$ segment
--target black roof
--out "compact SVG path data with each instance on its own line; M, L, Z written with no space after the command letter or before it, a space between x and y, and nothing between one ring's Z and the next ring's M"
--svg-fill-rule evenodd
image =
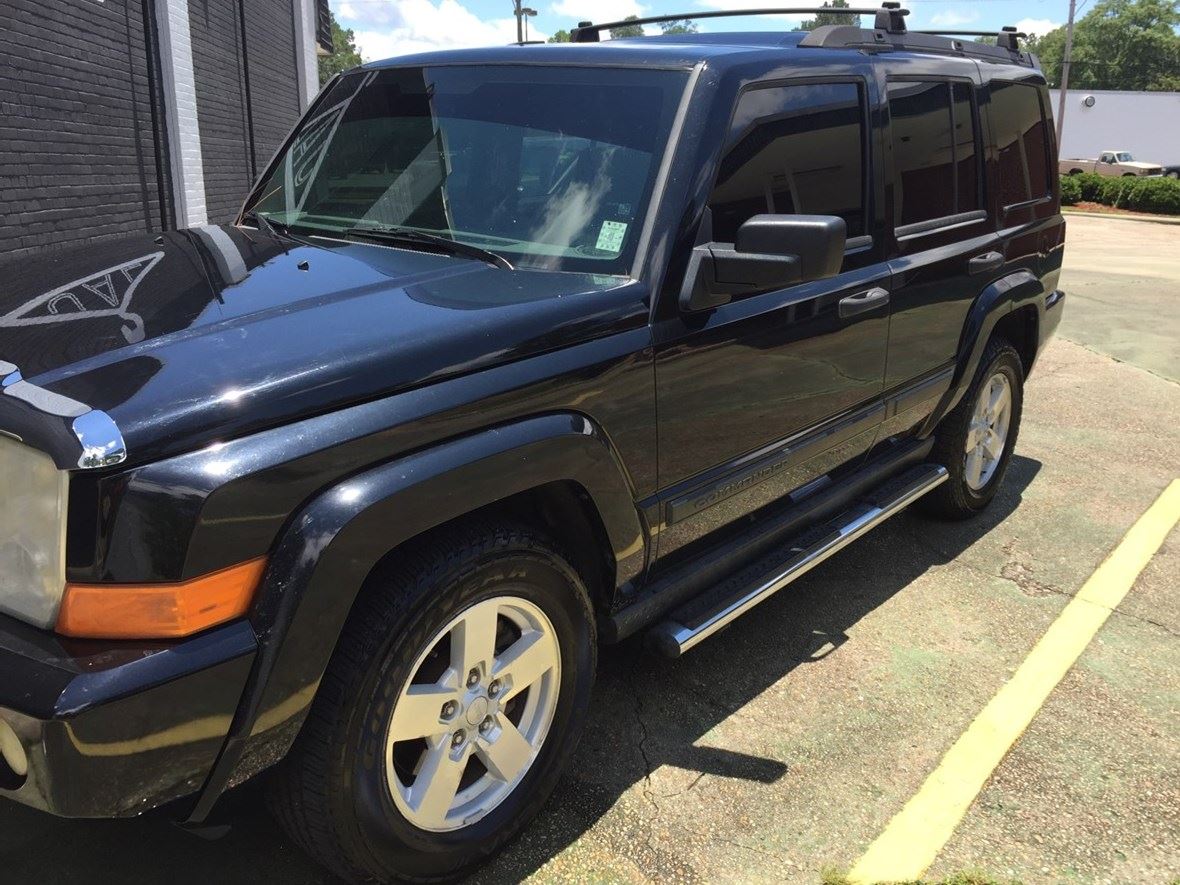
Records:
M567 42L484 47L467 50L441 50L404 55L363 65L366 69L420 65L482 65L537 64L595 66L691 67L704 61L725 65L764 58L781 60L784 50L796 54L792 61L826 63L839 60L839 54L847 53L848 59L863 58L863 50L878 52L985 56L994 60L1029 66L1034 65L1029 53L1011 52L998 47L915 32L899 35L859 28L827 26L813 31L748 31L650 35L597 42Z
M781 53L783 48L797 45L805 32L775 33L752 32L649 36L611 40L599 43L512 44L505 46L431 51L367 63L365 69L412 65L537 63L618 66L636 65L689 68L700 62L747 54L767 55Z
M704 61L720 62L753 61L762 58L782 60L784 50L794 53L800 62L821 50L823 62L840 61L830 53L847 53L861 58L864 51L983 58L1031 67L1036 65L1032 56L1017 49L1019 35L1010 27L998 32L999 45L989 45L960 38L967 36L954 31L951 36L904 29L904 11L889 3L880 12L891 18L889 27L862 28L844 25L827 25L811 31L772 30L640 36L597 42L600 31L611 26L582 23L578 29L589 42L545 44L515 44L499 47L432 51L366 64L365 69L410 65L481 64L572 64L576 65L690 67ZM707 17L718 13L685 13L677 18ZM763 13L767 10L745 10L732 13L736 15ZM664 15L651 20L660 21L670 18Z

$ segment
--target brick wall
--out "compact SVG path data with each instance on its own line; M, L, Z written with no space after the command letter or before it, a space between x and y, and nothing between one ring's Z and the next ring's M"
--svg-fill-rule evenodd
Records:
M295 46L294 3L288 0L189 0L198 111L205 164L205 190L210 222L224 222L233 218L253 181L291 129L300 112L298 85L299 69Z
M260 172L282 143L300 114L298 57L296 53L295 21L295 4L289 0L252 0L245 5L247 43L257 161Z
M300 107L295 0L0 0L0 262L40 249L172 227L179 207L190 223L227 221L235 215L251 184L296 121ZM174 201L174 185L184 188Z
M138 0L4 0L0 34L0 254L9 259L37 247L75 243L83 231L90 239L114 237L124 233L159 229L172 212L166 158L157 158L157 127L164 126L159 105L153 110L143 7Z
M198 117L204 163L205 198L210 222L229 221L240 207L254 177L250 146L240 23L239 0L189 0L190 31L192 38L194 75L196 84Z

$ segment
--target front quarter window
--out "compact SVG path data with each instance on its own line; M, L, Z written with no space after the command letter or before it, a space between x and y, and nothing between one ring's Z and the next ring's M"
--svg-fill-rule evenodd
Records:
M501 254L518 267L616 274L628 274L677 105L688 78L684 71L502 65L480 66L457 65L360 71L342 78L304 123L259 190L252 211L313 234L344 235L354 227L408 230L447 237Z

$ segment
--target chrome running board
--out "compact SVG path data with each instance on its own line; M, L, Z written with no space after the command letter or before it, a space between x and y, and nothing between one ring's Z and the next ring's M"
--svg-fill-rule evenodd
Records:
M720 630L846 546L944 482L949 476L942 465L921 464L882 486L834 519L797 538L788 551L787 558L767 568L758 569L753 580L744 577L749 569L736 576L740 582L735 589L729 581L696 599L691 600L649 631L648 638L654 647L667 657L677 657Z

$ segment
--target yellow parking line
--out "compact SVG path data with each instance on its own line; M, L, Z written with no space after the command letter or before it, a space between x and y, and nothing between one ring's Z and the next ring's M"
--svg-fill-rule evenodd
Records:
M858 883L898 882L920 878L947 842L985 782L1040 709L1047 697L1081 654L1180 519L1180 479L1176 479L1164 491L1062 611L1010 679L992 699L942 759L939 765L849 872L849 880Z

